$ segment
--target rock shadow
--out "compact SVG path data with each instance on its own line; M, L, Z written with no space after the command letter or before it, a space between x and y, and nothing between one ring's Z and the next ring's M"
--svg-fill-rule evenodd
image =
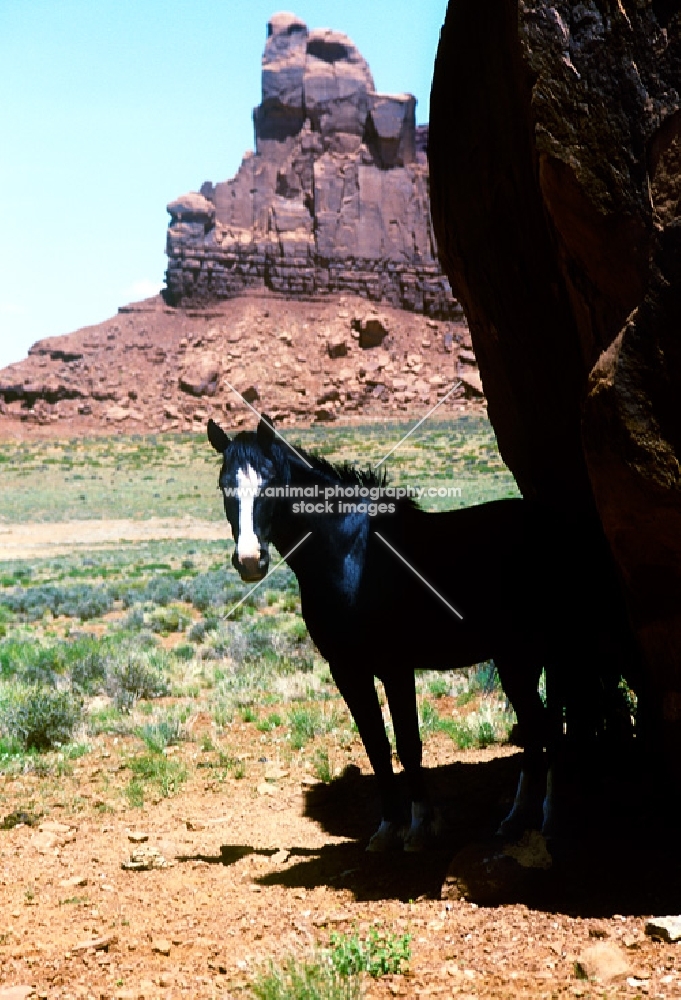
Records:
M494 835L499 822L508 811L516 784L520 761L518 756L473 763L457 762L428 771L430 789L443 814L444 832L424 854L391 853L380 855L366 853L365 847L379 820L374 779L353 767L328 785L315 785L305 793L305 814L331 835L350 838L348 842L326 845L317 851L292 847L287 866L256 877L256 884L311 889L320 885L350 890L358 901L395 898L406 902L420 897L449 900L461 898L489 907L521 903L536 909L582 917L609 917L617 913L636 916L677 912L681 885L681 869L674 826L663 822L654 798L644 789L645 778L620 770L615 774L604 771L577 782L574 774L565 773L563 786L568 819L562 836L549 843L550 866L542 867L541 856L546 847L540 837L540 859L527 864L528 838L511 845Z

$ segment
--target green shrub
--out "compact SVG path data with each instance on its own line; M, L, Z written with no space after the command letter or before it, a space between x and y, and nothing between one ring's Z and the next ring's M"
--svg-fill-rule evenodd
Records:
M260 974L250 988L257 1000L360 1000L362 993L360 980L358 976L345 977L340 975L330 963L323 958L317 961L303 962L291 957L280 966L270 963L268 971Z
M107 645L97 640L86 640L74 645L71 651L70 676L72 685L87 695L94 695L103 691L105 687L108 658L108 649Z
M0 729L5 736L17 740L24 749L48 750L68 742L81 721L82 711L82 702L72 691L38 686L17 685L5 694L5 698L0 706Z
M185 632L191 621L190 617L182 608L172 605L167 607L157 608L151 615L150 625L152 630L162 635L167 635L174 632Z
M449 679L443 676L438 676L431 679L428 685L428 690L432 696L439 699L448 695L450 691L450 683Z
M334 730L339 725L339 718L335 710L326 712L315 706L307 708L303 707L294 709L289 713L288 722L291 732L291 745L296 749L301 749L305 743L319 735L325 735Z
M166 696L169 692L169 685L161 671L162 661L156 652L139 651L132 649L123 649L109 663L107 671L107 691L113 697L116 707L122 711L130 711L138 700Z
M129 785L127 794L131 805L143 804L144 790L145 783L149 783L156 788L161 797L167 798L177 791L187 777L186 767L180 762L167 757L161 752L151 751L147 753L130 759L128 765L134 776ZM137 801L131 801L131 796ZM141 798L141 803L137 802Z
M186 739L186 733L180 715L169 715L154 723L146 724L135 732L151 752L162 753L165 748L171 745L177 745L181 740Z
M51 584L41 584L30 587L18 587L3 595L3 604L13 612L24 617L30 621L40 620L48 611L55 617L60 616L90 620L106 613L113 607L114 596L108 588L84 584L62 587Z

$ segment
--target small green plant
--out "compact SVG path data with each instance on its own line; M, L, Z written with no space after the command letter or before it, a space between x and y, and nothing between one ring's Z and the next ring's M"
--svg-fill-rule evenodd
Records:
M317 779L325 783L331 783L333 776L329 758L328 751L324 748L320 747L315 750L312 761L312 765L313 773Z
M152 753L161 754L169 746L177 744L186 738L186 732L183 725L183 721L178 713L169 714L155 722L146 724L136 730L136 734L145 744L148 750Z
M144 804L144 788L146 783L155 786L161 797L167 798L176 792L187 777L187 771L183 764L166 756L156 735L150 737L145 741L149 752L128 759L127 765L133 773L133 777L127 787L126 794L131 805Z
M218 758L218 765L222 768L234 778L239 781L244 778L246 774L246 766L245 761L241 758L234 757L220 750Z
M461 708L464 707L476 698L477 692L469 688L461 692L457 695L456 702L457 707Z
M331 732L337 727L339 720L337 713L333 710L326 712L316 706L296 708L289 713L288 722L291 732L291 744L293 748L299 750L310 740L319 735L325 735Z
M356 935L346 935L335 932L331 932L329 954L332 965L341 976L347 977L364 972L376 978L386 975L401 974L409 963L411 956L411 935L405 934L400 936L370 928L367 938L363 940Z
M144 804L144 788L142 782L137 779L132 779L125 788L125 795L128 801L130 808L143 808Z
M281 726L283 723L281 716L276 713L271 713L264 718L257 721L256 728L261 732L269 732Z
M428 687L429 692L434 698L438 699L447 696L450 690L450 684L446 677L439 676L434 678L429 682Z

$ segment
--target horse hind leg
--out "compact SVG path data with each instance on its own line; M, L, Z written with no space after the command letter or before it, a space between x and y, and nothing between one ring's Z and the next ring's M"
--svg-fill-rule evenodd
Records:
M519 837L526 829L543 828L547 803L547 762L544 750L546 742L547 723L546 712L538 691L541 666L527 662L529 658L515 657L494 658L502 686L516 713L523 754L522 767L513 804L509 813L502 821L497 831L498 835L508 838Z

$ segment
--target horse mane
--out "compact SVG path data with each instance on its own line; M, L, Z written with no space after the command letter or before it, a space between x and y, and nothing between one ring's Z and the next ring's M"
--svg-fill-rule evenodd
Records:
M309 461L314 470L344 485L366 487L384 487L387 481L387 473L384 469L380 474L371 469L359 469L346 461L339 464L334 464L322 457L313 453L305 452L299 449L300 453Z
M371 487L384 487L387 482L387 472L384 470L379 473L371 469L360 470L346 461L335 465L319 455L296 447L295 451L279 438L272 443L272 459L275 464L293 467L300 473L309 475L315 472L327 479L348 486ZM235 436L230 447L236 460L243 463L249 461L254 447L260 450L260 446L254 442L250 432ZM310 469L301 460L300 456L310 463Z

